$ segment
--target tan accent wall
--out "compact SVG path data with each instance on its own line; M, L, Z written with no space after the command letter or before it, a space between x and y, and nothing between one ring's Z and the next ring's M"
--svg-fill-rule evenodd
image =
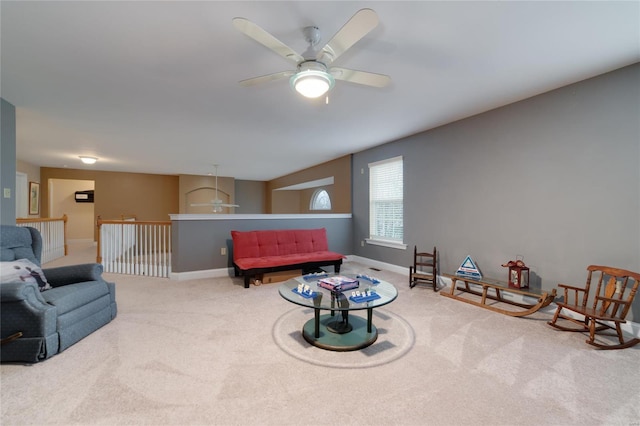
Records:
M216 197L215 189L216 187L216 180L215 176L179 175L179 214L208 214L212 213L212 207L206 206L191 206L192 203L198 203L209 202ZM218 197L224 204L235 204L235 179L231 177L226 177L218 176L217 183ZM223 208L222 213L224 214L235 213L234 208Z
M94 224L98 216L105 220L114 219L120 219L122 215L136 215L138 220L161 221L169 221L169 214L178 213L178 188L179 180L178 176L84 170L42 167L40 171L41 185L41 217L50 217L48 209L49 202L48 185L49 179L69 179L90 180L95 181Z
M271 214L292 214L301 213L301 208L302 204L301 199L301 191L285 190L287 191L272 191L272 197Z
M182 213L209 213L206 208L200 211L187 210L187 193L201 187L215 188L215 176L179 175L160 175L42 167L40 171L40 179L34 179L41 181L41 217L50 217L48 179L70 179L95 181L94 220L99 216L106 220L113 219L120 219L121 215L135 215L138 220L169 220L169 214ZM296 191L279 191L281 199L274 200L273 193L274 189L334 176L334 184L323 187L330 193L332 205L331 213L351 213L351 154L343 157L294 173L266 182L266 191L265 196L267 213L309 213L309 203L315 189L307 189ZM228 203L235 203L235 178L218 176L218 189L228 196ZM226 209L221 213L234 213L233 209Z
M48 182L53 182L53 194L51 194L51 188L49 188L49 198L52 199L50 217L59 218L67 214L67 240L89 239L93 239L94 235L94 203L79 203L75 201L75 192L90 190L94 189L94 181L90 180L60 179L52 179Z
M309 213L309 203L315 189L306 189L295 191L274 191L275 189L334 176L334 184L323 187L331 196L332 209L326 213L351 213L352 208L351 203L351 154L343 157L303 170L267 182L266 196L268 213Z

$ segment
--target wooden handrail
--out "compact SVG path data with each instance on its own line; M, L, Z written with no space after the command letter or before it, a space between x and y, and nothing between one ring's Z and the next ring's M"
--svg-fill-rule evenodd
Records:
M173 222L169 221L142 221L112 220L106 220L98 219L98 228L103 224L115 224L138 225L147 225L151 224L156 225L169 225Z
M16 219L16 223L26 223L45 222L59 221L62 220L66 224L68 218L66 214L59 218L18 218Z

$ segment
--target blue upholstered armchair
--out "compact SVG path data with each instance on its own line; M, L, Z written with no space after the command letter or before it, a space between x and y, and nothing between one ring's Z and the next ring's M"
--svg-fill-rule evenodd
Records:
M1 361L39 362L59 353L106 324L116 317L117 311L115 296L115 284L105 281L102 277L102 265L93 263L45 269L42 272L51 289L41 291L37 282L24 282L19 279L2 279L0 286L0 337L2 341L0 348ZM35 228L0 225L0 262L14 262L20 259L26 259L39 267L41 259L42 241L40 233Z

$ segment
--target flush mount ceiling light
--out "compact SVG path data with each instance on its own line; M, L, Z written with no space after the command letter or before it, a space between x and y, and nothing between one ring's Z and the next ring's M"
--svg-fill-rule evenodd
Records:
M97 157L85 156L79 156L79 157L84 164L92 164L96 163L98 159Z
M335 81L333 76L327 72L326 66L320 62L314 60L302 62L298 67L298 72L291 77L290 82L291 86L300 94L308 98L316 98L323 95L333 88Z

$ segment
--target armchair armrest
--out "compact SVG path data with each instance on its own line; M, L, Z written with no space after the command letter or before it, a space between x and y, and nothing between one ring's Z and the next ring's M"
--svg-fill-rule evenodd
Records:
M42 296L36 283L27 282L29 283L17 282L12 282L8 283L3 283L0 287L0 299L2 303L9 302L27 301L34 306L49 306Z
M57 287L65 285L89 281L98 281L102 280L103 265L96 263L89 263L87 264L83 264L43 269L43 273L52 287Z
M0 333L2 338L6 338L20 332L25 338L48 336L56 332L57 308L47 303L42 296L36 283L3 283L0 287L0 292L2 319L0 326Z
M598 315L604 319L607 317L612 320L616 317L624 318L626 316L626 312L629 308L631 304L631 301L614 298L600 296L596 296L596 301L602 302L598 311ZM612 304L613 305L611 311L607 313ZM622 306L622 311L618 312L621 306Z
M580 303L579 300L579 293L582 293L583 297L582 306L586 306L587 298L588 294L587 293L587 289L570 285L559 283L558 287L564 289L564 302L569 304L569 292L572 290L576 306Z
M559 287L571 290L586 292L586 290L587 289L574 286L559 283L558 286Z

